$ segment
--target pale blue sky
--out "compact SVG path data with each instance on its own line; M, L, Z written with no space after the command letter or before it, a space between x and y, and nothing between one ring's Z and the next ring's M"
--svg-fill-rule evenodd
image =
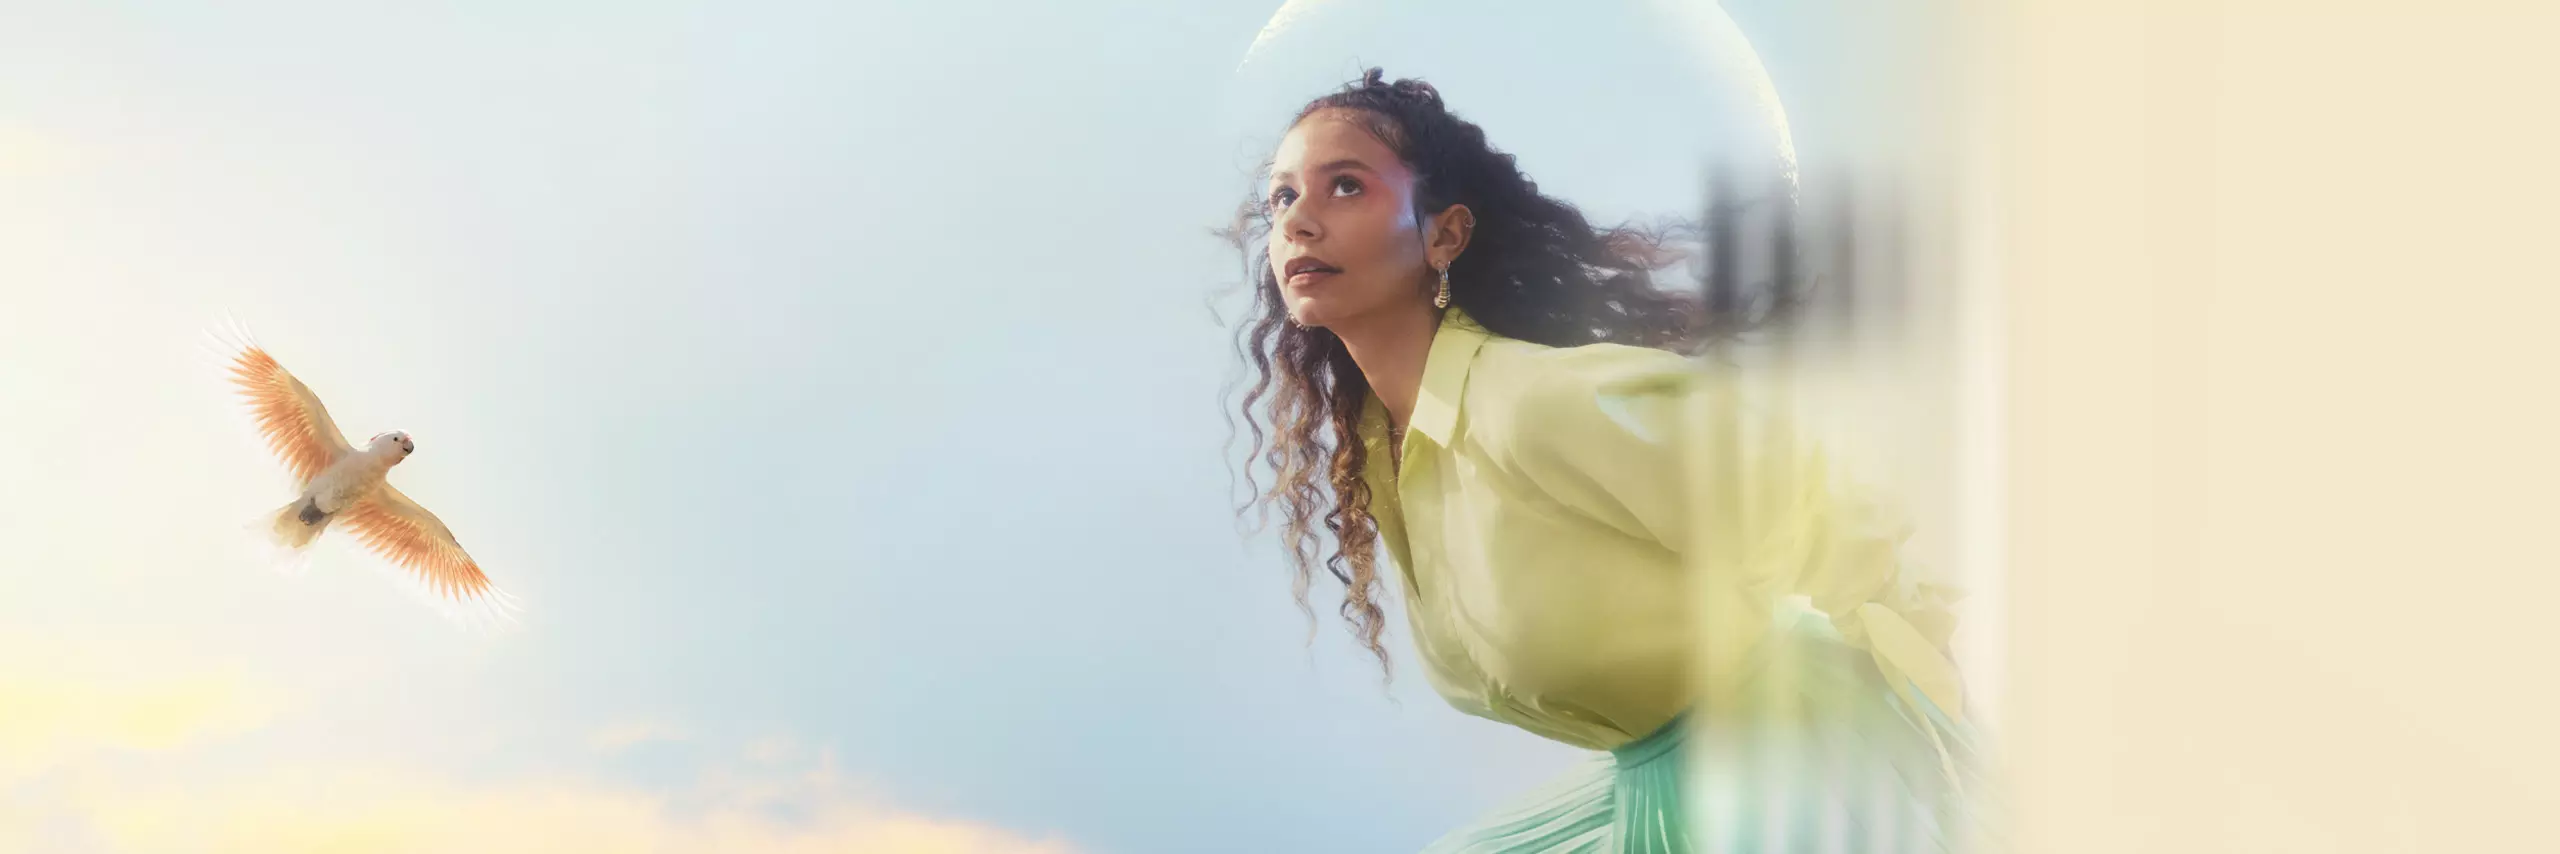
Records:
M17 2L0 45L0 290L0 585L0 624L86 668L236 673L268 698L262 721L167 754L105 752L0 771L0 791L68 812L72 782L132 770L203 787L246 787L274 763L391 765L462 788L539 777L664 796L681 813L706 777L785 742L827 752L870 804L1113 852L1409 850L1579 755L1447 709L1414 677L1385 694L1329 613L1310 652L1269 541L1241 541L1226 510L1225 429L1215 402L1231 344L1203 301L1237 273L1232 253L1205 235L1241 194L1233 69L1276 2L467 4L454 8L268 2L194 6ZM420 448L394 479L442 518L528 609L515 635L462 641L343 541L324 546L309 576L280 580L231 555L240 523L286 498L275 464L232 432L234 411L189 360L192 335L220 310L236 313L326 401L348 434L408 429ZM1549 186L1635 187L1593 203L1658 198L1634 164L1575 159L1603 142L1531 121L1561 93L1645 85L1571 76L1612 47L1561 27L1509 61L1560 68L1552 90L1448 89L1529 163L1562 162ZM1827 29L1773 1L1734 9L1772 71L1807 156L1837 150L1853 122L1818 107L1856 75L1842 45L1877 44L1875 19ZM50 815L55 843L96 831ZM1503 31L1458 17L1435 32Z

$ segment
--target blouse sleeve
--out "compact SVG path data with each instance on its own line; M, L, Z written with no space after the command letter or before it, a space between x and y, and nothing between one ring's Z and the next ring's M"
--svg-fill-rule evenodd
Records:
M1898 693L1923 695L1950 719L1962 721L1961 683L1947 649L1954 626L1949 588L1906 583L1901 548L1910 530L1874 490L1837 475L1823 449L1800 434L1782 402L1747 396L1728 372L1704 373L1678 354L1631 347L1596 346L1554 350L1520 389L1508 438L1512 463L1529 482L1554 501L1630 535L1651 540L1682 554L1703 585L1706 624L1714 628L1709 659L1720 648L1736 660L1704 662L1705 666L1734 665L1757 642L1781 596L1808 597L1852 645L1869 653Z
M1753 630L1765 628L1770 607L1779 596L1802 595L1827 616L1850 645L1868 652L1894 689L1910 700L1916 691L1953 721L1963 721L1962 685L1948 648L1955 625L1952 588L1906 580L1902 547L1911 529L1878 490L1835 471L1827 452L1796 428L1783 401L1754 401L1732 377L1703 378L1685 400L1690 448L1685 456L1691 500L1699 511L1689 562L1705 587L1708 625ZM1710 644L1737 651L1749 643Z

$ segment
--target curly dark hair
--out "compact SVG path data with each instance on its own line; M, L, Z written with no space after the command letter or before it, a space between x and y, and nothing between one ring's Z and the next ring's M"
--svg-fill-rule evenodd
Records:
M1457 204L1467 205L1476 223L1473 238L1449 268L1451 302L1498 336L1558 347L1608 342L1692 353L1742 327L1721 304L1714 312L1694 288L1671 290L1658 286L1656 273L1685 257L1666 242L1696 227L1674 219L1662 225L1595 228L1575 206L1543 194L1508 154L1490 146L1483 129L1451 112L1434 86L1414 78L1389 81L1373 67L1360 80L1306 104L1289 127L1322 110L1348 109L1415 174L1417 215L1426 218ZM1256 511L1265 526L1274 507L1282 512L1297 604L1314 625L1308 594L1318 562L1346 588L1340 612L1389 679L1393 668L1380 638L1385 622L1376 562L1377 537L1364 470L1367 452L1355 433L1370 386L1338 337L1323 328L1290 324L1279 282L1260 248L1272 225L1258 191L1221 234L1241 250L1256 300L1238 330L1237 352L1256 374L1235 410L1250 428L1251 442L1243 460L1250 497L1238 513ZM1269 467L1273 484L1261 489L1255 464ZM1327 534L1335 548L1318 560Z

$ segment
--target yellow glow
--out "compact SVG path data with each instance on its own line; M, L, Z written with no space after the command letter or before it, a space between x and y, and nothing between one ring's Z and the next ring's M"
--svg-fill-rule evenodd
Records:
M126 851L392 852L705 851L778 852L895 851L916 854L1072 854L1072 847L961 821L898 813L837 772L834 757L782 736L763 737L738 750L728 769L707 774L692 786L656 790L572 776L477 781L441 775L426 768L354 762L230 769L206 760L200 749L262 726L279 711L275 697L241 677L163 664L179 676L127 678L97 666L32 666L22 658L0 662L0 784L22 784L34 797L0 806L0 851L56 847L69 832L83 850ZM688 738L678 726L644 719L599 727L588 740L599 751ZM114 752L143 755L141 761L110 761Z
M99 750L170 751L204 739L248 731L267 721L269 710L251 697L237 677L195 676L107 685L60 675L0 672L0 782L44 772Z

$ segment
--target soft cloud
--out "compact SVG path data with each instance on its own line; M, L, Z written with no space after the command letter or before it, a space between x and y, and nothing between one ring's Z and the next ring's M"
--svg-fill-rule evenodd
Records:
M712 765L689 785L654 788L613 780L601 773L489 780L367 760L267 767L220 760L200 750L226 736L254 730L275 716L273 699L237 677L199 675L157 679L104 678L95 669L75 678L0 659L0 795L0 851L513 852L890 852L894 854L1074 854L1071 846L960 820L907 813L843 775L833 754L780 736L759 739ZM608 751L689 737L676 725L642 719L600 727L589 746Z
M239 778L183 787L133 781L75 791L42 836L30 825L16 840L0 825L0 841L17 851L74 838L108 851L215 850L219 851L520 852L892 852L896 854L1071 854L1073 848L960 821L901 814L873 805L828 773L755 780L747 791L724 791L712 783L673 796L593 781L549 780L477 785L388 768L269 770Z
M800 746L791 738L780 736L774 736L753 741L747 745L745 752L747 758L756 762L768 764L786 762L803 752Z

